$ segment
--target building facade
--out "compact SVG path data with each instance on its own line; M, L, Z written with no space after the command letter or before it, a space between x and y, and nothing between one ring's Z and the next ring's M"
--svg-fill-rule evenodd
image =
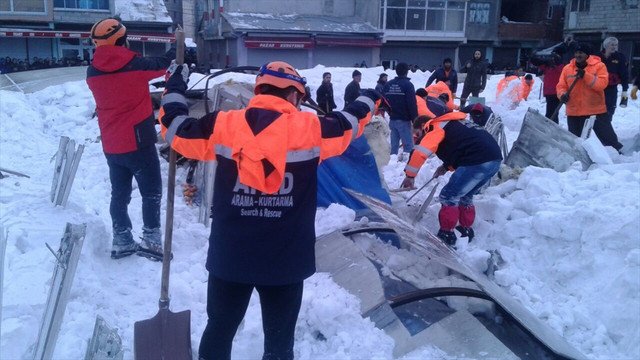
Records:
M0 57L8 57L31 61L35 58L48 59L68 58L90 61L93 55L94 47L90 39L90 30L93 24L102 19L116 15L121 17L128 31L128 37L132 50L145 54L159 54L165 52L172 40L171 30L171 21L161 0L150 0L156 8L152 10L141 11L125 0L1 0L0 5Z
M564 24L564 34L572 34L576 40L589 42L597 49L601 49L602 42L606 37L613 36L617 37L619 41L619 51L623 53L629 61L631 78L640 75L640 5L638 0L567 0L566 7L567 18Z

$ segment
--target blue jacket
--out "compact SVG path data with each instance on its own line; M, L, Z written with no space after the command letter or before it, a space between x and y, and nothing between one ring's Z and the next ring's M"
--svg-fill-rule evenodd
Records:
M417 116L417 105L414 86L408 77L397 77L392 80L388 81L383 90L383 94L391 107L390 120L398 120L413 121Z
M464 108L460 109L460 111L465 113L470 114L470 119L478 125L482 127L484 127L489 118L493 113L492 109L488 106L483 106L483 113L479 116L474 116L471 112L472 109L475 104L471 104L464 107Z
M448 76L442 67L433 72L433 74L429 78L425 86L425 88L432 84L433 82L444 81L442 82L450 81L449 88L453 94L457 92L458 79L457 73L454 69L450 69Z

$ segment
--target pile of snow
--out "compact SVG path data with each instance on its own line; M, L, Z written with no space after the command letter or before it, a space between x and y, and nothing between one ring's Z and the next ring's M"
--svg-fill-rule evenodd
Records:
M102 316L122 336L126 359L133 357L133 322L150 318L157 312L161 265L135 256L116 261L110 260L111 224L109 213L110 183L96 119L91 118L95 105L85 82L71 82L28 95L0 90L0 166L31 175L29 179L13 176L0 180L0 221L9 231L6 259L0 351L2 360L30 357L29 348L35 343L49 288L54 259L44 244L57 248L66 222L87 224L87 235L53 358L82 359L97 314ZM640 153L623 156L610 152L611 164L597 164L582 172L578 166L563 173L533 167L525 169L519 177L493 186L477 199L476 239L470 244L461 243L459 252L475 270L484 271L491 252L498 250L506 262L495 274L495 281L589 358L640 359ZM393 340L360 315L358 300L334 283L328 274L318 273L306 281L302 306L296 330L296 359L392 358ZM171 278L172 311L192 310L192 347L196 352L206 321L207 272L204 267L207 250L208 229L197 223L198 211L177 198L174 222L174 255ZM386 271L422 287L467 283L461 278L447 275L443 267L426 263L417 255L381 242L373 236L360 236L356 242L377 255ZM86 146L66 209L52 206L49 200L53 166L50 160L63 134ZM505 122L509 145L515 141L527 106L543 111L545 104L538 99L541 80L537 79L529 99L510 111L510 104L496 104L494 91L501 76L492 76L483 95ZM260 358L263 338L258 298L253 294L244 323L234 340L233 358ZM324 71L332 72L336 102L341 109L345 87L351 80L352 68L327 68L319 66L301 72L308 80L314 97ZM317 211L316 232L325 233L353 223L355 214L344 206L336 205ZM613 124L624 144L638 134L639 101L630 101L627 109L617 109ZM401 184L405 163L392 156L383 173L391 189ZM428 345L404 357L408 359L449 359L440 349ZM130 208L136 238L141 235L141 197L135 188ZM436 232L439 204L432 204L419 225ZM426 162L415 181L418 187L428 180L440 161L432 158ZM374 87L382 68L362 69L362 88ZM253 82L252 75L228 74L215 79L213 83L229 80ZM420 71L408 74L416 87L425 85L430 73ZM187 173L179 168L177 185L183 183ZM422 203L429 191L424 191L411 202ZM451 306L475 308L471 301ZM561 126L566 127L566 116L560 111ZM167 163L161 160L163 174L167 173ZM447 177L436 180L443 186Z
M115 13L119 15L123 21L159 22L172 23L172 20L169 15L163 0L115 0Z

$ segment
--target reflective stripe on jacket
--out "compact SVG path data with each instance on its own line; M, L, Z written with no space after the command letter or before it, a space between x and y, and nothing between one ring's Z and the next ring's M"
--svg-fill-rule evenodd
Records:
M207 269L221 279L234 282L264 285L284 285L301 281L315 272L315 219L317 192L317 168L320 160L341 154L353 139L362 132L374 109L374 101L362 95L342 111L329 113L324 119L310 112L301 112L284 99L269 95L258 95L251 99L246 109L226 112L215 112L198 119L189 117L186 102L181 90L169 85L167 93L163 97L160 117L163 135L175 150L189 158L218 161L212 204L212 221L207 262Z
M568 116L586 116L600 114L607 112L605 101L604 90L607 86L609 80L606 67L601 61L599 57L591 55L587 60L587 66L584 68L585 74L583 78L578 80L570 95L569 101L566 105L566 112ZM574 58L563 69L560 79L556 88L557 92L558 99L569 90L568 89L576 78L577 67Z

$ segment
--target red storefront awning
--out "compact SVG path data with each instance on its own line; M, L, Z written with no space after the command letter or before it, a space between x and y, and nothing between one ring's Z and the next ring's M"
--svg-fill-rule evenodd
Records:
M280 49L311 49L315 47L312 39L307 37L246 37L244 40L245 47L250 48Z
M41 38L90 38L90 32L66 31L45 31L41 30L35 31L8 31L0 30L0 37L25 37L32 38L30 37ZM152 34L128 33L127 38L132 41L154 42L163 43L171 43L175 41L173 34Z
M316 45L321 46L338 46L361 47L382 47L382 39L362 38L340 38L320 37L316 37Z

